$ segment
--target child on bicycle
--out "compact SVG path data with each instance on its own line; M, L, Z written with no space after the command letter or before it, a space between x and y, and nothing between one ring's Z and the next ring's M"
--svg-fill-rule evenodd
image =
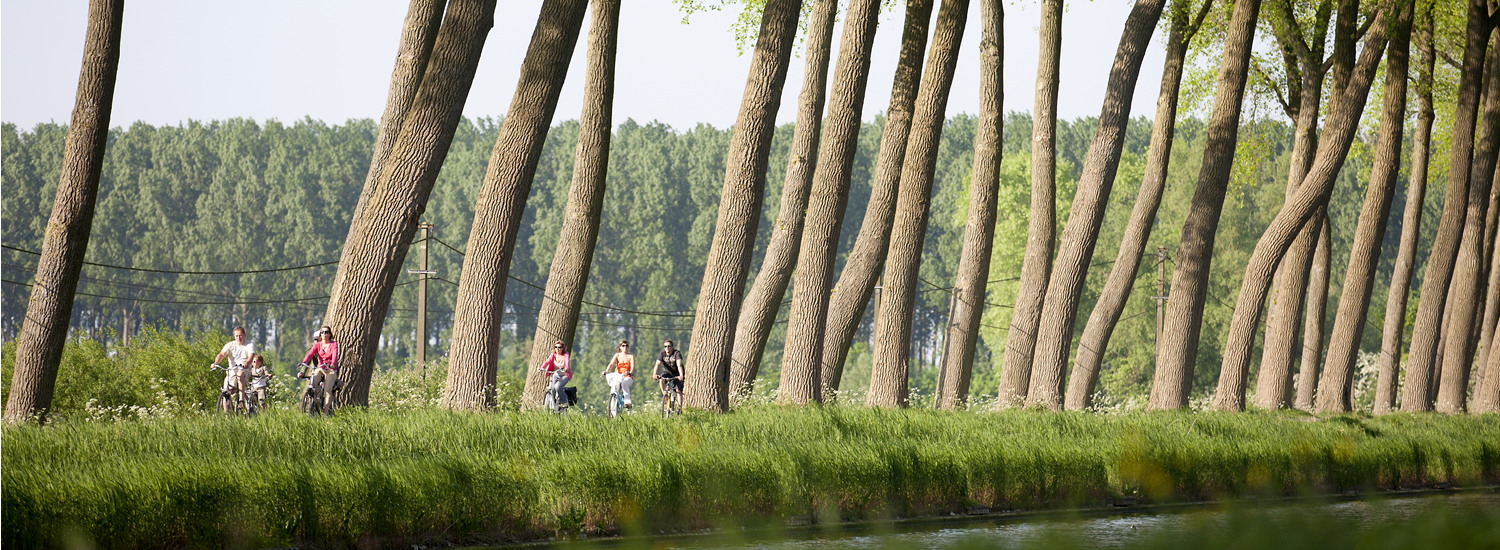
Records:
M612 394L618 394L623 400L625 409L630 411L632 404L630 389L633 379L634 356L629 353L629 341L621 340L617 348L617 352L609 362L604 373Z
M266 402L269 382L271 375L262 355L256 354L251 361L249 373L251 380L250 398L249 402L254 409L264 409Z
M570 363L570 355L565 344L560 339L554 343L553 352L542 366L536 369L547 376L547 389L548 395L551 399L551 406L556 410L560 410L568 405L565 387L573 376Z

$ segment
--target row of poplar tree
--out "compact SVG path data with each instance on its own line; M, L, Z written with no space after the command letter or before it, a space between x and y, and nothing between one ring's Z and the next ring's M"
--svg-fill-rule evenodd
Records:
M135 208L192 205L192 261L164 243L155 259L199 270L238 263L239 281L286 296L255 318L239 286L168 275L196 294L233 297L228 311L281 345L317 322L332 325L344 340L350 402L362 402L376 358L408 355L412 244L431 250L454 307L435 323L449 362L445 405L466 410L491 406L498 367L524 368L545 358L555 337L602 357L615 337L676 338L688 347L688 404L722 411L733 393L761 379L787 404L820 401L868 364L867 404L906 407L913 378L931 380L940 407L957 407L993 383L1001 406L1089 407L1097 393L1150 393L1150 408L1179 408L1211 385L1216 408L1242 411L1250 394L1259 406L1349 410L1356 352L1379 339L1382 361L1374 409L1390 410L1400 387L1403 410L1465 410L1472 372L1484 373L1496 305L1484 306L1495 231L1491 187L1500 134L1500 92L1489 94L1479 117L1480 88L1500 87L1500 70L1484 70L1494 19L1480 0L1462 9L1428 1L1138 0L1125 24L1099 118L1066 125L1055 120L1063 3L1042 0L1037 95L1031 117L1001 116L1002 5L986 0L980 6L981 109L977 116L949 118L945 106L969 12L967 0L910 0L890 105L874 125L859 121L880 1L849 1L836 64L830 63L837 1L769 0L746 11L760 21L739 119L730 131L612 124L617 1L548 0L542 8L510 112L499 123L461 121L459 116L496 4L486 0L412 1L381 125L267 124L264 134L345 136L343 146L277 146L215 164L172 151L163 171L197 170L200 192L158 191L160 174L111 166L136 180ZM43 240L19 339L16 387L25 411L45 410L23 378L49 386L46 339L37 300L71 320L81 253L49 234ZM591 12L584 105L579 123L550 127L583 17ZM1168 53L1154 121L1129 119L1139 66L1157 28ZM799 25L808 31L796 125L773 126ZM1440 223L1421 240L1426 180L1447 178ZM252 123L137 129L144 135L227 134ZM1369 320L1377 282L1391 287L1385 334L1377 338ZM301 286L274 269L323 262L339 261ZM79 315L88 327L132 318L131 305ZM74 151L68 146L49 230L58 225ZM1464 53L1439 72L1434 53L1457 36ZM1282 51L1264 59L1251 52L1258 31L1272 36ZM120 144L93 127L97 166ZM1410 364L1398 372L1407 317L1414 317ZM522 404L536 406L543 380L529 372ZM371 158L310 163L344 146ZM1453 129L1432 137L1435 95ZM442 226L436 239L415 239L422 214ZM97 2L90 19L107 35L110 2ZM1408 131L1408 80L1416 80L1417 123ZM1493 376L1476 391L1477 408L1492 407ZM257 256L254 232L286 237ZM126 284L145 292L164 281L148 273ZM1179 124L1179 101L1208 115ZM1445 148L1453 159L1445 172L1426 165ZM1412 279L1423 285L1413 316L1406 302ZM1412 77L1407 66L1413 35L1422 55ZM222 154L251 144L203 145ZM341 247L302 241L298 230ZM1429 260L1414 274L1418 247ZM1150 245L1168 250L1143 262ZM283 180L308 184L285 193Z

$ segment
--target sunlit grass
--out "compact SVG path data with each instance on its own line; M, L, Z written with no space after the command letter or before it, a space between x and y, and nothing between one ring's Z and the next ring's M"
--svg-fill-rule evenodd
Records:
M488 542L544 537L559 529L597 534L707 528L731 523L784 522L788 517L809 516L821 522L969 512L972 506L1003 510L1102 505L1124 495L1152 501L1347 491L1444 483L1473 486L1500 477L1500 416L1468 417L1402 414L1379 418L1349 416L1320 421L1296 414L1190 414L1093 415L1084 413L891 411L839 406L805 409L759 406L724 415L697 413L666 420L643 414L612 421L592 415L525 413L462 414L427 408L404 412L348 410L329 420L279 410L251 419L204 416L119 422L70 422L3 429L4 538L51 546L73 533L113 544L216 546L225 540L248 539L252 545L279 546L317 540L353 544L362 540Z

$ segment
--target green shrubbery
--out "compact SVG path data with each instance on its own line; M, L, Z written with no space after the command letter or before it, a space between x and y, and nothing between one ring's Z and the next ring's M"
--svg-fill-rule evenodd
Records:
M4 540L53 545L74 533L114 545L214 545L244 538L254 545L461 542L501 541L546 536L558 529L605 533L690 529L810 515L821 522L950 513L981 505L995 510L1051 508L1103 504L1127 495L1155 502L1262 494L1339 492L1354 488L1417 486L1435 482L1471 485L1500 477L1500 416L1394 415L1375 419L1350 416L1321 421L1293 414L1174 413L1107 415L1021 411L981 414L834 406L807 408L759 406L724 415L697 413L668 420L640 414L613 421L592 415L528 413L463 414L426 408L399 413L349 409L331 420L279 410L250 419L206 415L125 422L73 422L4 428Z

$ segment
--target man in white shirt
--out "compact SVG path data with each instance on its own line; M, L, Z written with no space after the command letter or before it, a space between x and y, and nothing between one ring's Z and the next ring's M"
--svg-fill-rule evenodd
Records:
M226 372L226 378L221 391L228 392L232 386L242 392L246 386L245 375L251 359L255 353L254 345L246 342L245 330L239 326L233 330L234 340L226 343L214 360L212 366L217 366L227 356L229 360Z

